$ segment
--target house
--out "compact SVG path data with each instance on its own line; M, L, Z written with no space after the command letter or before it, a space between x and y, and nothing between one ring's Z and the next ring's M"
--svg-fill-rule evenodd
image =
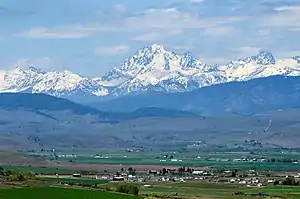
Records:
M159 172L155 170L149 170L149 174L158 174Z
M201 171L193 171L192 174L195 175L201 175L205 172Z
M114 176L113 179L113 181L124 181L126 179L124 177L120 176Z
M75 173L74 172L73 177L81 177L81 174L77 173Z

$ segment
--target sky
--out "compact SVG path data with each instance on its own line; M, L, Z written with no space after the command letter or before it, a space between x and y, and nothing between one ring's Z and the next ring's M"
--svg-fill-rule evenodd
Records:
M29 64L33 64L45 70L70 70L81 75L92 77L101 76L113 67L121 65L124 61L142 47L154 44L164 45L165 49L178 53L188 51L207 64L225 64L233 59L242 58L256 54L261 50L271 51L278 59L300 55L300 0L83 0L0 0L0 68L5 69L17 66L25 67Z

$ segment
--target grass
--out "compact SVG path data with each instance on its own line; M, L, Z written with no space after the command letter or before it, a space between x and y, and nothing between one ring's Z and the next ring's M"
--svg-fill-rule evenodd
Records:
M58 168L46 167L28 166L16 166L12 165L8 166L7 165L2 167L6 170L15 170L23 172L32 172L36 173L51 174L73 174L74 172L74 170L64 169Z
M300 187L280 186L272 186L260 188L248 188L243 185L228 184L214 183L209 183L194 181L189 181L184 183L180 182L158 182L146 183L153 186L150 188L145 187L140 183L136 183L140 190L140 194L145 195L153 196L158 195L175 195L181 198L188 198L199 197L205 199L251 199L258 198L250 194L257 194L261 192L264 192L273 197L288 199L300 199ZM236 196L232 194L236 192L242 192L246 194L242 196ZM115 186L114 182L104 185L109 187L113 187Z
M101 191L86 190L82 189L57 188L48 187L46 188L24 188L6 189L0 190L0 198L7 199L18 199L22 198L35 199L40 199L41 197L44 199L52 199L56 198L58 199L62 198L67 199L141 199L141 197L136 196L132 196L114 193L105 192Z
M221 161L209 161L202 159L177 158L183 161L181 162L171 162L169 159L164 162L161 162L160 159L155 159L155 157L132 157L128 156L127 158L121 157L114 157L103 159L98 159L90 157L79 157L75 160L77 164L104 164L121 165L119 164L126 165L153 165L174 166L178 166L201 167L213 167L217 168L226 167L232 168L249 169L263 170L284 171L300 171L300 164L287 163L279 162L235 162L225 161L227 162ZM67 160L61 159L63 162Z

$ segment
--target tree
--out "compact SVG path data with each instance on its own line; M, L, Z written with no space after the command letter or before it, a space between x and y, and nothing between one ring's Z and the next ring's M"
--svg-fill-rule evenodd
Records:
M134 170L131 166L129 169L128 167L128 174L131 175L135 175L136 173L135 168Z
M4 169L1 165L0 167L0 175L3 176L5 174Z
M290 176L288 177L287 177L282 181L282 185L294 186L299 185L299 182L296 182L294 178L295 177Z
M137 186L130 184L124 183L126 184L121 184L117 187L116 191L122 193L128 194L137 195L139 194L139 190Z
M162 169L162 173L164 176L167 172L167 169L165 168Z
M278 184L280 183L279 180L275 180L274 182L274 186L280 185Z

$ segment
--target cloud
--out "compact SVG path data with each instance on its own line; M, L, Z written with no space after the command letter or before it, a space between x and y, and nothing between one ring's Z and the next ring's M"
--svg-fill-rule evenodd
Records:
M31 29L24 32L15 34L15 36L19 36L29 38L38 38L43 39L47 38L60 39L75 39L87 37L97 33L98 32L107 30L103 26L103 28L99 25L95 24L83 25L79 24L75 24L73 25L69 25L60 27L52 28L36 27Z
M161 34L161 31L165 31L169 35L178 35L187 29L203 29L207 28L210 29L215 28L215 30L223 31L230 30L225 28L221 29L219 26L241 21L247 20L247 17L233 17L205 18L201 19L189 12L180 11L175 8L167 8L165 9L149 9L134 16L124 17L118 21L114 21L114 23L109 24L108 22L88 24L72 24L56 27L35 27L20 33L15 34L13 35L29 38L38 38L43 39L47 38L58 39L77 39L91 36L100 32L110 31L125 32L138 32L146 34L135 40L140 40L143 36L147 40L152 40L149 38L154 38L156 34ZM127 9L124 5L120 4L115 6L116 9L122 12ZM160 33L153 33L154 30Z
M232 27L211 27L213 28L208 28L204 30L203 34L207 36L214 36L212 37L219 36L223 36L230 35L236 30Z
M32 66L45 71L58 70L62 70L63 68L62 64L56 61L49 57L40 57L38 58L24 58L20 59L16 62L12 64L9 65L12 67L17 67L17 66L24 69L27 69Z
M251 46L244 46L237 48L232 51L238 52L237 53L236 57L240 58L252 56L258 54L258 53L261 49L262 48Z
M281 7L278 7L274 8L274 13L264 17L264 18L259 21L261 21L260 24L261 26L270 27L296 28L300 28L300 6L285 6Z
M122 13L128 12L127 11L127 6L123 4L116 4L114 7L115 11Z
M166 9L150 9L137 16L126 18L122 27L134 31L147 31L155 29L163 29L168 30L181 29L193 29L206 28L217 27L223 24L229 24L234 22L243 21L247 19L246 17L232 17L216 18L212 18L200 19L188 12L179 11L175 8L170 8Z
M139 41L148 41L152 42L166 39L168 37L173 36L177 36L183 33L184 32L180 29L175 29L167 32L165 31L161 31L157 30L149 32L144 32L141 34L133 38L132 40Z
M284 58L290 58L296 56L300 56L300 50L288 50L284 51L280 51L275 54L279 56L277 57Z
M130 46L124 45L118 45L114 46L102 46L96 47L96 49L94 51L95 54L98 55L109 55L107 56L116 55L123 54L128 52L130 48L128 47Z
M205 1L206 0L190 0L190 2L191 4L196 3L201 3Z

